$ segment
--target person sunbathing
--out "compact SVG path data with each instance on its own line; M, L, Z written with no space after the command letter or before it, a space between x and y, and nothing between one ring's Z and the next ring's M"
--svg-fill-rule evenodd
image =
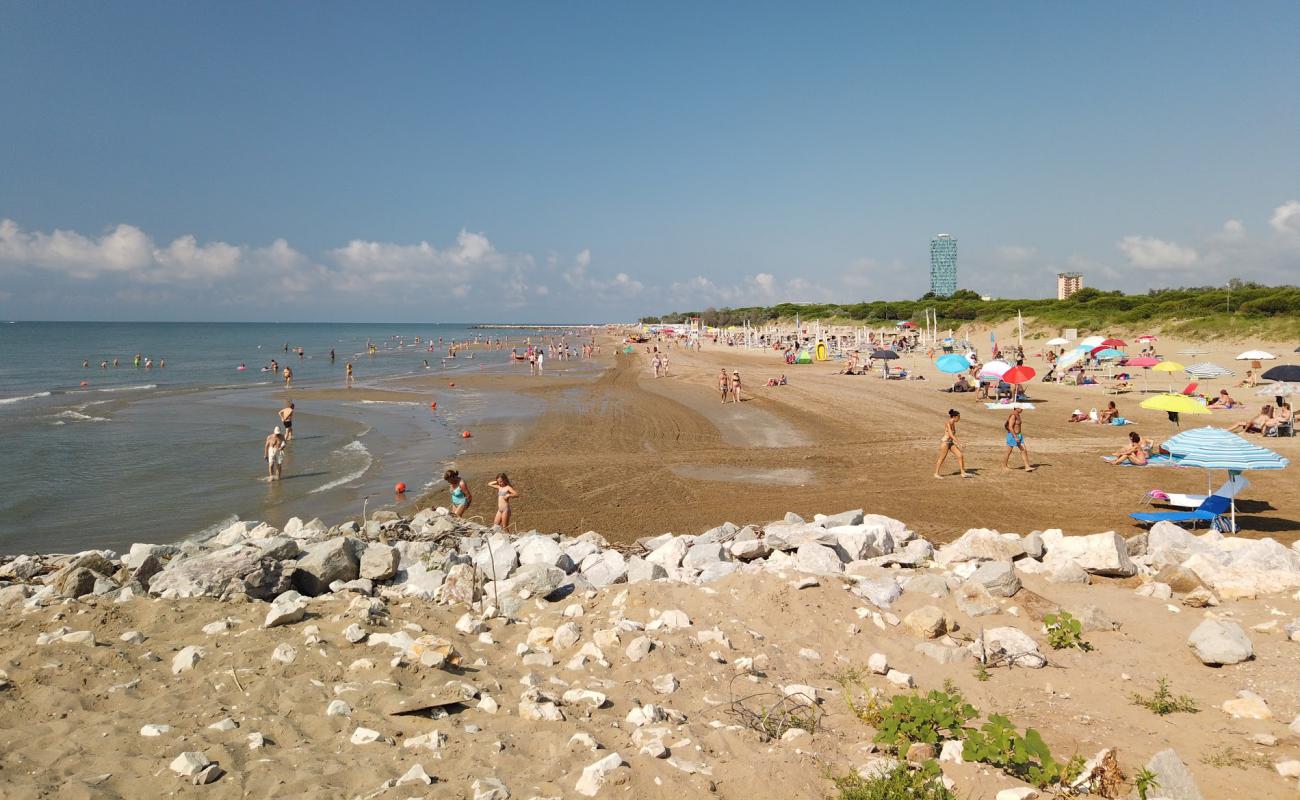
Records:
M1113 420L1120 416L1118 409L1114 401L1109 401L1107 407L1100 412L1098 421L1102 424L1112 424Z
M1263 406L1260 414L1255 417L1248 423L1239 423L1229 428L1229 432L1238 433L1264 433L1268 427L1276 428L1277 424L1274 418L1273 406L1271 404Z
M975 391L974 387L970 383L965 375L961 374L957 379L952 386L950 391L956 393L963 393Z
M1134 466L1143 466L1148 463L1150 451L1153 445L1145 440L1136 432L1129 432L1129 444L1124 448L1114 454L1115 459L1112 463L1117 466L1125 464L1130 464Z
M1246 374L1242 381L1237 384L1238 387L1248 387L1252 388L1258 385L1257 379L1253 370L1247 370Z
M1230 409L1242 405L1230 396L1227 389L1221 389L1218 395L1207 402L1207 407L1219 409Z
M1080 409L1075 409L1067 421L1071 423L1082 422L1086 422L1090 419L1089 415Z

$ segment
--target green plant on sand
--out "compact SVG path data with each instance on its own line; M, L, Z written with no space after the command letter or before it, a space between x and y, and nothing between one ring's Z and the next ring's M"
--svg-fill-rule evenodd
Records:
M1169 681L1167 677L1162 676L1157 679L1157 688L1152 695L1146 696L1136 692L1131 694L1132 701L1137 705L1144 707L1158 715L1163 716L1175 713L1199 713L1199 708L1194 700L1187 695L1174 696L1169 688Z
M1066 611L1062 611L1058 614L1045 614L1043 618L1044 626L1050 646L1056 650L1072 648L1077 648L1086 651L1092 650L1092 646L1082 638L1082 623Z
M1004 715L992 714L984 725L968 734L963 747L963 758L969 761L985 763L1041 788L1067 784L1079 775L1085 761L1077 755L1064 763L1056 762L1038 731L1028 728L1022 735Z
M865 777L855 772L832 777L838 792L837 800L956 800L956 796L944 786L938 767L932 760L916 769L912 769L906 764L898 764L887 772L871 777Z
M874 741L904 751L908 744L918 742L937 745L946 740L960 740L967 731L966 723L978 716L978 711L957 692L933 690L924 695L917 693L896 695L881 711Z

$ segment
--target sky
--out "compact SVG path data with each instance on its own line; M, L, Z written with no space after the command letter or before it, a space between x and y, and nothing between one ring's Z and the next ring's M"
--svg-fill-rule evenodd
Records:
M0 319L600 322L713 306L915 298L927 291L929 238L947 232L959 238L959 286L999 297L1051 297L1058 270L1083 271L1086 285L1130 290L1247 280L1296 283L1300 267L1300 8L1296 2L1003 3L529 2L463 3L0 2Z

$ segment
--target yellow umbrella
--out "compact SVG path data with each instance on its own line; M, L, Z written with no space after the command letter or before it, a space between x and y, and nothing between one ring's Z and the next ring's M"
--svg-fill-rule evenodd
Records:
M1175 393L1157 395L1142 401L1139 406L1146 409L1168 412L1170 421L1177 425L1178 421L1176 414L1206 414L1213 413L1198 399Z
M1163 361L1151 368L1156 371L1171 373L1184 371L1185 367L1180 363L1172 361ZM1174 390L1170 384L1169 391L1171 392Z

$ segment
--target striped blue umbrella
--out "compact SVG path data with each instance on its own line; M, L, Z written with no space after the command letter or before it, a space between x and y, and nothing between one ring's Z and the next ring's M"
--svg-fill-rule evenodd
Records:
M1207 470L1224 469L1231 473L1252 470L1273 470L1286 468L1290 463L1288 459L1266 448L1262 447L1226 430L1212 427L1204 427L1183 432L1164 442L1163 446L1174 458L1178 466L1207 468ZM1235 532L1235 498L1232 504L1232 528Z
M1206 380L1223 377L1234 376L1235 373L1218 365L1208 362L1204 362L1188 366L1184 369L1188 374L1199 380Z

